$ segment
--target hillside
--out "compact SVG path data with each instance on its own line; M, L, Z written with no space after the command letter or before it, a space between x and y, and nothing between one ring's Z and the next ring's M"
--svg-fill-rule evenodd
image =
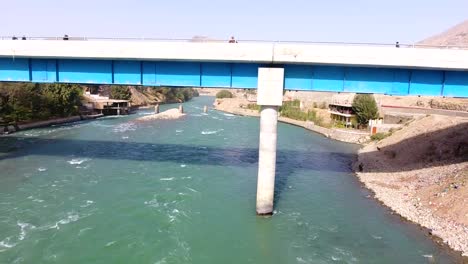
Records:
M189 100L193 97L198 95L197 89L189 88L178 88L156 87L128 86L126 86L129 90L131 94L130 100L134 106L144 106L165 103L181 103ZM86 86L90 89L95 91L92 93L97 93L101 96L110 97L110 92L113 86L105 85L99 86Z
M463 22L441 33L428 38L417 43L423 45L430 45L453 46L464 46L468 47L468 19Z

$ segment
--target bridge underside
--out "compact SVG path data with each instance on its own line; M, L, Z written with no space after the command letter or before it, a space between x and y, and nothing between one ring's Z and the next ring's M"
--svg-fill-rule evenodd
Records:
M110 84L130 85L227 88L235 88L256 89L258 82L258 67L284 67L284 88L289 90L376 93L394 95L414 95L460 97L468 97L468 71L454 71L411 69L310 65L266 65L251 63L186 62L178 61L147 61L125 60L98 60L56 59L0 58L0 81L51 83Z

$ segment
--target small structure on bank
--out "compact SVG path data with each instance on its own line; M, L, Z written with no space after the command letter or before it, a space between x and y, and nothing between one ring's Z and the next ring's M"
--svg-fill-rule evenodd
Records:
M101 96L95 94L91 94L88 90L85 94L85 98L87 99L87 103L84 104L86 107L94 112L97 112L106 115L128 115L131 111L131 104L129 100L123 100L109 99L109 97Z
M352 104L354 96L354 94L338 94L333 96L330 104L329 105L329 111L331 118L335 124L340 123L344 124L345 127L350 127L357 123L357 118L352 108Z
M122 100L108 99L106 100L98 101L94 103L94 109L100 111L102 114L107 115L126 115L130 113L130 110L131 106L129 101L127 100Z

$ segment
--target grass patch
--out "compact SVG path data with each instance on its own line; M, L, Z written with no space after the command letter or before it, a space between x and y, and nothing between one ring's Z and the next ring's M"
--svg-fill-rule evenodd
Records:
M382 140L387 137L391 135L393 133L384 133L381 132L371 135L371 140L375 141L379 141Z
M250 110L254 110L260 112L261 108L262 107L254 103L250 103L252 104L249 104L245 107Z
M301 121L310 121L314 122L314 124L321 126L325 126L323 119L317 115L317 112L312 110L308 110L307 112L303 111L301 111L300 106L300 102L299 100L295 100L293 101L288 101L283 103L279 110L282 117L285 117Z

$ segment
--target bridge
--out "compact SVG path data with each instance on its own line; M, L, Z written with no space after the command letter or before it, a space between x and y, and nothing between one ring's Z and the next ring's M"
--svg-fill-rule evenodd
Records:
M140 85L157 86L176 86L256 89L258 82L258 67L284 67L284 88L288 90L375 93L394 95L416 95L462 97L468 97L468 50L423 48L397 48L393 46L321 45L313 44L281 43L206 43L142 41L109 41L99 40L93 41L25 40L1 40L0 45L0 81L40 82L45 83L61 82L66 83Z
M20 82L98 84L222 88L258 89L257 102L261 107L258 184L257 189L257 214L271 214L273 210L273 199L275 175L278 107L282 105L283 90L377 93L392 95L402 95L468 97L468 50L458 48L419 48L389 45L355 45L312 43L235 43L203 42L112 40L0 40L0 81Z

